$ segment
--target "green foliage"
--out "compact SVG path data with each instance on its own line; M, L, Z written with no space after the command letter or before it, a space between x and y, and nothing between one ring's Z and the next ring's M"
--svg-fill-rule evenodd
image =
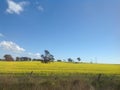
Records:
M68 57L68 62L73 62L73 59L69 58Z
M44 63L53 62L54 60L54 56L47 50L43 51L45 52L45 55L41 55L41 59L42 58Z

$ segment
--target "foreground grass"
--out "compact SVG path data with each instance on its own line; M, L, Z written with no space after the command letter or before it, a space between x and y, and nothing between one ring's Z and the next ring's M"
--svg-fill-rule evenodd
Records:
M100 75L91 75L86 74L82 75L78 75L80 76L75 75L71 76L55 76L57 75L53 76L48 76L26 75L22 76L10 75L4 75L0 76L0 90L120 90L120 76L114 75L116 76L112 75L108 76L109 75L102 75L100 79L98 79L98 76Z
M78 64L72 63L56 62L54 62L46 64L39 62L0 62L0 73L3 74L17 74L32 73L42 75L48 76L53 74L56 75L63 75L78 74L100 74L98 73L105 74L116 74L120 75L120 64L92 64L76 63Z

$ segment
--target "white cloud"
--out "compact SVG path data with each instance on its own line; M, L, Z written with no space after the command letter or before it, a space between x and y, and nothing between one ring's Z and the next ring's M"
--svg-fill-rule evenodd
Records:
M41 54L39 53L29 53L27 54L33 58L37 58L37 59L41 58Z
M34 55L38 58L42 57L41 56L40 53L35 53Z
M1 33L0 32L0 37L4 37L5 36Z
M40 11L44 11L44 9L40 4L38 7L37 5L37 9Z
M17 3L12 0L7 0L8 5L8 9L7 7L6 12L11 14L16 13L14 14L19 14L24 11L24 6L25 6L29 3L24 1Z
M24 52L26 50L20 47L20 46L15 43L11 41L3 41L1 42L0 43L0 47L6 50L7 50L17 53Z

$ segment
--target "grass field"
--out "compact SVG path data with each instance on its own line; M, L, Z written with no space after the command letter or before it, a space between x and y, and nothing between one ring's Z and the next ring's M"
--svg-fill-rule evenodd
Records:
M120 65L118 64L96 64L74 63L56 62L47 63L47 64L39 62L7 62L1 61L0 64L0 90L120 90Z
M31 73L31 72L35 74L46 75L57 74L57 75L61 74L61 75L65 74L63 75L76 74L100 74L98 73L105 74L120 74L120 64L93 64L77 63L73 63L57 62L52 62L47 64L39 62L0 62L0 73L2 74L6 74L11 73L16 74Z

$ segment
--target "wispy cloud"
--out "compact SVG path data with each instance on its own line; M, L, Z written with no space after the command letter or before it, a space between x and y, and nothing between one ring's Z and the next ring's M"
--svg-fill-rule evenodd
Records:
M0 47L3 49L11 51L17 53L24 52L25 50L25 49L20 47L20 46L15 43L11 41L3 41L1 42L0 43Z
M40 4L38 7L37 5L37 9L40 11L44 11L44 9Z
M29 53L27 54L33 58L41 58L41 54L39 53Z
M0 37L4 37L5 36L1 33L0 32Z
M41 6L40 2L36 1L38 2L35 2L36 7L39 11L43 12L41 11L44 11L44 9L42 5Z
M24 1L17 3L12 0L7 0L8 6L8 8L6 10L7 13L13 14L16 13L14 14L19 14L24 11L24 6L25 6L29 3L25 1Z

